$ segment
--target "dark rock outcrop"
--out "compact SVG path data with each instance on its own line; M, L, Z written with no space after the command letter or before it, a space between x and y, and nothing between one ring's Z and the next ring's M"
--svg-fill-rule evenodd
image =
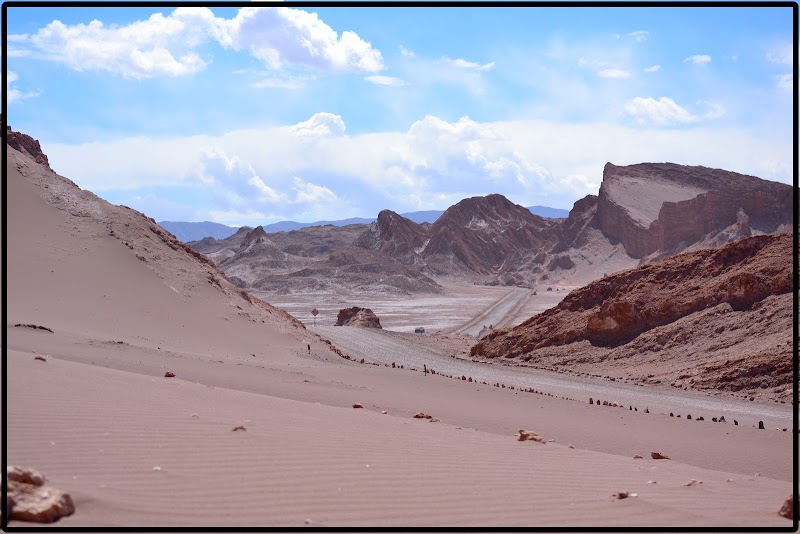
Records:
M50 168L49 162L47 157L42 150L39 141L26 134L13 131L11 127L7 125L6 136L7 145L28 156L36 162Z

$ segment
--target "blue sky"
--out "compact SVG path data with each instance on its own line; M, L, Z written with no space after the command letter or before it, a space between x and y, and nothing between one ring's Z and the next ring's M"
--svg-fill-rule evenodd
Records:
M8 124L39 139L55 170L112 202L131 206L158 220L213 221L233 225L375 216L384 207L400 212L445 208L466 197L500 192L518 204L570 208L575 200L598 191L604 163L629 164L652 161L716 167L788 183L792 181L793 44L791 8L522 7L518 8L311 8L250 6L226 8L66 8L16 7L8 9Z

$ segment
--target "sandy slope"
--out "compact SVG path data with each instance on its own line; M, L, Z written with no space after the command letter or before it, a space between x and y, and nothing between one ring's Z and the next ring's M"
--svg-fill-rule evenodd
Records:
M539 444L447 424L384 415L370 411L319 405L207 386L175 379L143 376L54 359L42 364L26 354L10 351L9 458L16 464L35 465L48 475L53 485L72 491L79 512L59 523L65 526L156 525L302 525L309 519L312 525L511 525L734 525L781 526L787 523L774 512L791 485L786 481L705 470L671 461L641 460L570 448L560 443ZM618 491L634 491L639 495L620 502L611 496ZM683 486L690 478L704 481L700 486ZM231 431L242 423L247 431Z
M790 488L788 434L745 429L729 436L714 428L698 441L698 427L654 417L632 417L570 401L540 397L344 360L284 313L244 297L211 267L177 246L150 221L131 210L108 205L9 149L8 182L8 348L8 462L41 469L55 486L74 495L77 511L58 526L224 525L348 525L789 525L776 514ZM513 435L519 427L539 431L557 443L517 442ZM661 445L673 461L633 460L631 456ZM744 450L765 467L758 478L742 457ZM411 419L418 410L442 418L441 424ZM709 457L729 457L728 465L707 471ZM618 501L610 496L616 491L636 491L639 497ZM570 427L576 449L567 448L560 427ZM17 323L39 324L54 332L13 327ZM700 486L682 486L690 478L704 480ZM164 379L164 370L175 371L177 378ZM355 401L365 404L362 411L349 407ZM241 423L247 431L232 432Z

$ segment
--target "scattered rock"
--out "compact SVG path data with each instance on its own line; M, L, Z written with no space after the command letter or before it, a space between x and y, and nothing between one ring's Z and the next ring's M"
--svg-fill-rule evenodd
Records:
M695 479L691 479L682 485L687 486L692 486L702 484L702 481Z
M167 378L171 378L177 376L174 373L167 371L164 376Z
M612 495L617 498L619 500L625 499L629 497L629 492L619 492Z
M527 431L520 429L518 433L518 441L527 441L529 440L538 442L545 443L545 440L535 432Z
M46 482L46 478L39 472L33 469L16 466L7 466L7 476L8 480L37 486L41 486Z
M32 324L16 324L13 326L18 327L19 327L35 329L44 330L52 333L54 332L50 328L38 325Z
M651 452L651 456L652 458L657 460L662 459L669 459L669 457L659 452Z
M62 492L57 489L44 485L45 477L33 469L25 469L15 466L9 466L7 470L8 482L8 494L7 498L9 518L23 521L49 523L74 513L75 509L70 495Z
M430 415L426 414L422 412L420 412L416 414L412 417L419 419L430 419L433 417Z
M791 520L794 519L793 512L793 501L797 503L797 497L792 494L790 494L782 506L779 512L778 512L780 516L784 517Z
M246 431L246 427L243 425L238 425L231 430L234 431Z
M382 413L380 414L388 414L388 412L384 410L380 412Z
M360 409L363 408L363 405L359 403L353 403L352 406L352 408L356 409Z

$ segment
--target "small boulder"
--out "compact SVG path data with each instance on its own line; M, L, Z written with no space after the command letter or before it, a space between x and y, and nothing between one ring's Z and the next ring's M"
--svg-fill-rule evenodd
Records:
M45 479L41 474L31 469L25 469L10 465L7 470L8 482L8 490L7 499L9 518L23 521L49 523L74 513L75 507L69 494L64 493L57 489L44 485Z
M545 443L545 440L535 432L527 431L520 429L518 433L518 441L534 441L542 443Z
M177 376L174 373L167 371L164 376L167 378L171 378Z
M783 517L791 520L794 519L793 514L793 501L797 502L797 497L791 494L787 498L783 505L778 513Z
M363 407L363 405L359 403L353 403L352 406L352 408L357 409L362 409Z
M354 326L361 327L382 329L379 319L371 309L356 307L346 308L340 310L337 316L337 320L334 326Z
M659 452L651 452L651 456L652 458L657 460L662 459L669 459L669 457Z

